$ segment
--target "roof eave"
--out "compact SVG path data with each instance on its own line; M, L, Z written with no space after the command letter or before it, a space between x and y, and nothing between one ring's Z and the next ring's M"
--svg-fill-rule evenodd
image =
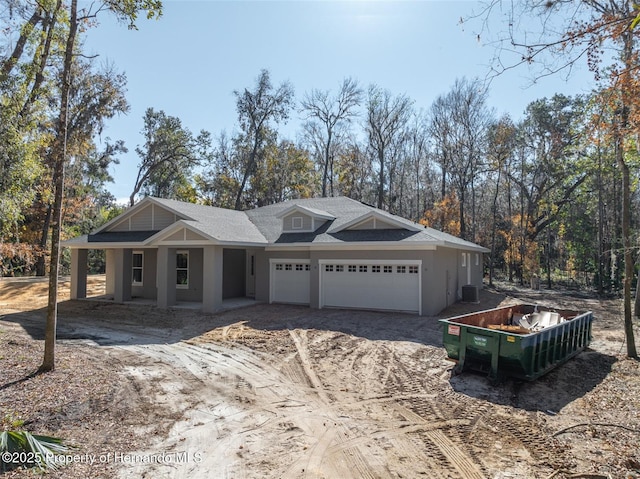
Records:
M292 249L299 250L379 250L435 250L438 245L430 242L413 242L368 241L364 242L342 242L320 243L270 243L265 247L265 251L292 250Z

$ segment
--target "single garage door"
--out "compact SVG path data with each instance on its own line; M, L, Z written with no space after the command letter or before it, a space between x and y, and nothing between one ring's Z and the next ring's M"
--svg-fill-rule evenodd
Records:
M310 300L310 263L299 260L272 260L271 264L270 289L270 302L292 303L299 304L309 304Z
M421 313L421 262L394 261L348 262L323 260L320 265L321 306L383 310L406 311Z

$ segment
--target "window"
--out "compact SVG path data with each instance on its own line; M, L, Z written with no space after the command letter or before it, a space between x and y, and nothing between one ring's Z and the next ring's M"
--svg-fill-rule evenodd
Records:
M275 267L276 270L279 271L283 270L283 264L276 264Z
M409 273L412 274L418 274L418 266L409 266Z
M296 217L292 217L292 229L302 229L303 227L303 218L298 216Z
M397 266L396 271L398 273L406 273L406 266Z
M478 266L479 266L479 255L480 254L476 253L475 258L475 265Z
M372 268L372 272L375 273L380 273L381 271L381 267L378 265L373 265Z
M383 268L383 272L386 273L392 273L393 271L393 267L389 265L385 265Z
M305 271L310 271L310 264L305 264Z
M356 272L356 265L348 265L348 272Z
M189 255L188 251L177 251L176 256L176 287L179 289L188 289L189 285Z
M359 272L362 273L366 273L368 270L368 266L366 265L360 265L359 268Z
M343 272L344 270L344 266L342 265L336 265L335 268L336 272Z
M292 271L292 264L286 264L285 266L285 270L288 271Z
M334 268L334 266L329 264L325 265L325 271L328 272L333 272Z
M134 251L132 254L132 286L143 286L143 263L144 253L140 251Z
M296 264L295 266L295 270L298 271L303 271L303 264Z
M462 253L462 261L461 265L462 267L466 267L466 254L464 253Z

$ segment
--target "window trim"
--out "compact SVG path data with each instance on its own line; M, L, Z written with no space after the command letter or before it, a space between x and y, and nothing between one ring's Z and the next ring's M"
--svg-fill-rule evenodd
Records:
M302 230L304 226L304 220L302 216L292 216L291 219L291 229L294 230ZM296 225L296 223L298 220L300 224Z
M189 273L190 268L190 264L189 251L187 250L177 250L176 253L176 289L189 289L190 271ZM186 270L187 274L187 282L183 284L177 282L177 272L180 270ZM186 255L187 261L187 268L179 268L177 265L177 259L178 255Z
M131 285L137 287L144 286L144 251L140 251L136 250L137 251L132 251L132 281ZM139 254L142 260L141 262L141 266L134 266L133 256ZM139 269L141 272L140 276L141 278L140 282L136 282L134 279L133 270Z

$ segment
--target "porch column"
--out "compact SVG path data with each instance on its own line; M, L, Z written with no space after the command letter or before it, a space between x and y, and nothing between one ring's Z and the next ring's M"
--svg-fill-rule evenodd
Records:
M157 275L156 279L157 289L157 307L165 309L176 304L176 248L171 248L164 246L159 246L157 253Z
M202 312L215 312L222 309L223 286L223 248L220 246L205 246L203 249L203 295Z
M77 299L86 298L87 282L87 262L88 250L84 249L71 249L71 268L70 289L71 287L70 295L71 299Z
M116 269L115 271L116 258L115 249L107 249L105 253L106 258L105 273L106 278L105 283L105 295L113 297L115 296L115 281Z
M114 252L114 302L121 303L131 300L132 268L132 249L115 249Z

